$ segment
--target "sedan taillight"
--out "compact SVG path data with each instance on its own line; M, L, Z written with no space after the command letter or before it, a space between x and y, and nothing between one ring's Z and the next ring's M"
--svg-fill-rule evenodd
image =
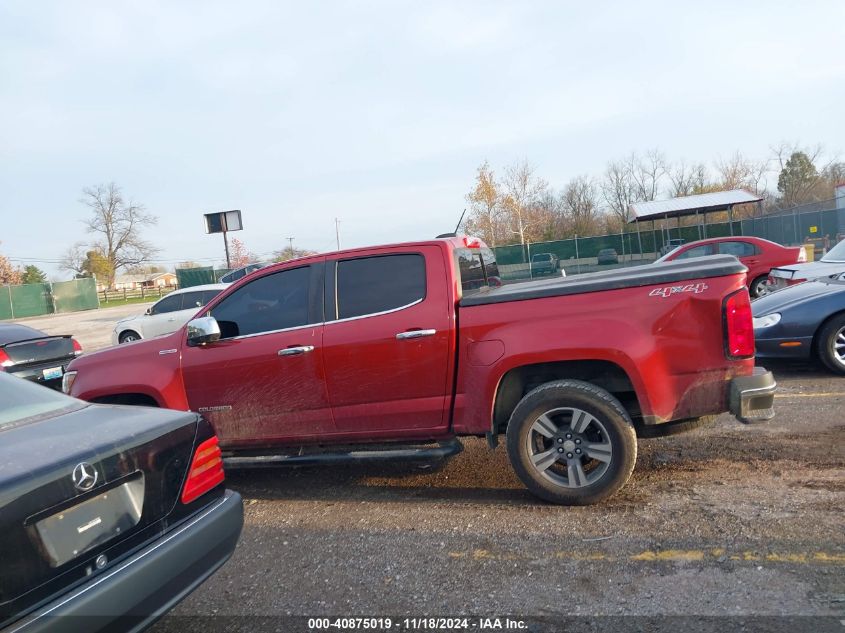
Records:
M807 257L806 250L802 245L799 249L799 251L797 259L797 263L806 263L807 261Z
M187 504L198 498L224 481L224 475L222 459L217 437L213 436L200 444L196 449L182 493L181 498L182 503Z
M723 318L725 329L726 356L730 359L748 358L754 356L755 348L753 325L753 318L750 300L747 290L743 288L727 297L723 303Z
M2 349L0 349L0 371L2 371L7 367L14 365L14 361L12 361L6 352Z

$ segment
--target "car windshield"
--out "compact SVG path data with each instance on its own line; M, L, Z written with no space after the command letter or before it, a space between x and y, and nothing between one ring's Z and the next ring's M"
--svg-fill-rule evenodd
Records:
M823 256L820 261L825 262L829 262L840 263L845 262L845 240L842 240Z
M23 379L0 372L0 402L4 403L0 411L0 431L23 422L28 419L82 406L80 402L59 392Z
M532 260L537 262L542 261L551 261L552 256L550 255L552 254L536 254L532 256Z

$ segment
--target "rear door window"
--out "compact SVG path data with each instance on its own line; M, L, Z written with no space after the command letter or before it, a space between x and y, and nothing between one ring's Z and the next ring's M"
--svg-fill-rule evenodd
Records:
M732 255L738 258L750 256L757 254L757 250L754 245L748 242L740 241L728 241L719 243L719 249L720 253L725 254Z
M206 305L222 291L222 289L216 289L214 290L206 290L202 292L202 305Z
M424 299L426 292L426 282L425 259L421 254L398 254L337 261L336 274L336 319L344 319L382 313L411 305Z

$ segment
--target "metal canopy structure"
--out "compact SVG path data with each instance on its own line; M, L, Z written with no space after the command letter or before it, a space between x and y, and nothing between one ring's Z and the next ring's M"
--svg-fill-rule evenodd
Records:
M725 191L693 195L669 199L635 203L629 206L629 223L647 220L663 219L721 211L730 211L734 205L760 202L763 198L741 189Z
M678 197L665 200L640 202L629 205L629 223L637 223L638 240L641 242L639 223L643 221L651 221L653 234L655 230L655 220L664 220L660 233L668 239L671 235L667 221L670 218L677 218L677 229L679 238L681 233L681 224L680 220L681 216L703 215L704 224L697 223L699 239L707 237L707 213L727 211L730 234L733 235L733 207L740 204L759 203L764 199L743 189L724 191Z

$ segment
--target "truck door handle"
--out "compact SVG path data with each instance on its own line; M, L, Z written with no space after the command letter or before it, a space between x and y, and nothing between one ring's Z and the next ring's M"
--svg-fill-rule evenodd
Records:
M314 346L297 346L293 347L290 347L278 350L277 355L280 356L284 356L301 355L310 352L314 350Z
M415 330L407 331L396 334L396 339L400 340L421 338L436 335L436 329L427 329L425 330Z

